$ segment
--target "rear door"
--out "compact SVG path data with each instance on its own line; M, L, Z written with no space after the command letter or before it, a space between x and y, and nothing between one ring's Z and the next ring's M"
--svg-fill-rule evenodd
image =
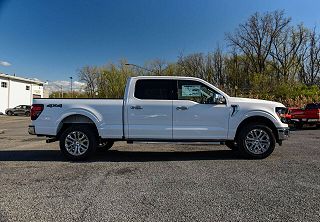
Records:
M137 79L135 86L134 95L129 99L127 104L128 132L128 139L139 139L162 140L172 139L172 106L173 90L176 84L176 80L156 79Z
M173 101L173 139L180 140L219 140L227 138L229 117L230 115L230 107L227 106L225 98L220 94L216 92L208 86L200 82L192 80L178 80L177 99Z

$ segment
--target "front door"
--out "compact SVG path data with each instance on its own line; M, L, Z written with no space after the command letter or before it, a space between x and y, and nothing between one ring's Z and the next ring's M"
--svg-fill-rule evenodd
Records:
M173 139L180 140L219 140L227 138L228 126L230 113L230 109L227 105L224 97L209 87L200 82L191 80L179 80L178 85L177 98L173 102Z
M144 139L157 140L172 139L172 108L173 88L176 81L172 80L156 79L141 79L136 81L134 97L129 100L127 104L128 124L128 139Z

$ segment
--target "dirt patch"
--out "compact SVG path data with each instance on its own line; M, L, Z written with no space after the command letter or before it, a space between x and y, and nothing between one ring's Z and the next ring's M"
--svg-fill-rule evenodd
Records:
M44 139L40 139L36 137L34 138L30 138L22 139L21 142L30 142L43 140Z
M106 173L106 177L111 176L117 176L130 175L135 174L138 170L138 168L133 168L128 167L124 168L112 170Z
M10 141L15 140L15 139L8 137L0 137L0 140L6 140Z

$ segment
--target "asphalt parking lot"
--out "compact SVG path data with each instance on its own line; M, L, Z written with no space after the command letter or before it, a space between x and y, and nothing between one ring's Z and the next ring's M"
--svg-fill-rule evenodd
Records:
M76 163L65 161L61 155L57 143L46 144L43 138L38 138L27 134L28 118L0 116L0 147L0 221L320 221L320 130L312 129L293 131L289 140L284 142L282 147L277 146L275 152L265 160L248 160L239 158L224 146L143 144L128 145L122 142L118 143L109 151L100 151L88 162Z

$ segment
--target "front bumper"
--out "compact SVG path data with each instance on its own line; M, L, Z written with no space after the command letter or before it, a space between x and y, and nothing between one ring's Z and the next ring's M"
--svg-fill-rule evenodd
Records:
M35 128L35 126L31 125L29 125L28 129L28 133L31 135L36 135Z
M288 139L288 138L290 134L290 132L289 127L284 127L276 129L278 130L278 139L280 140L284 140Z

